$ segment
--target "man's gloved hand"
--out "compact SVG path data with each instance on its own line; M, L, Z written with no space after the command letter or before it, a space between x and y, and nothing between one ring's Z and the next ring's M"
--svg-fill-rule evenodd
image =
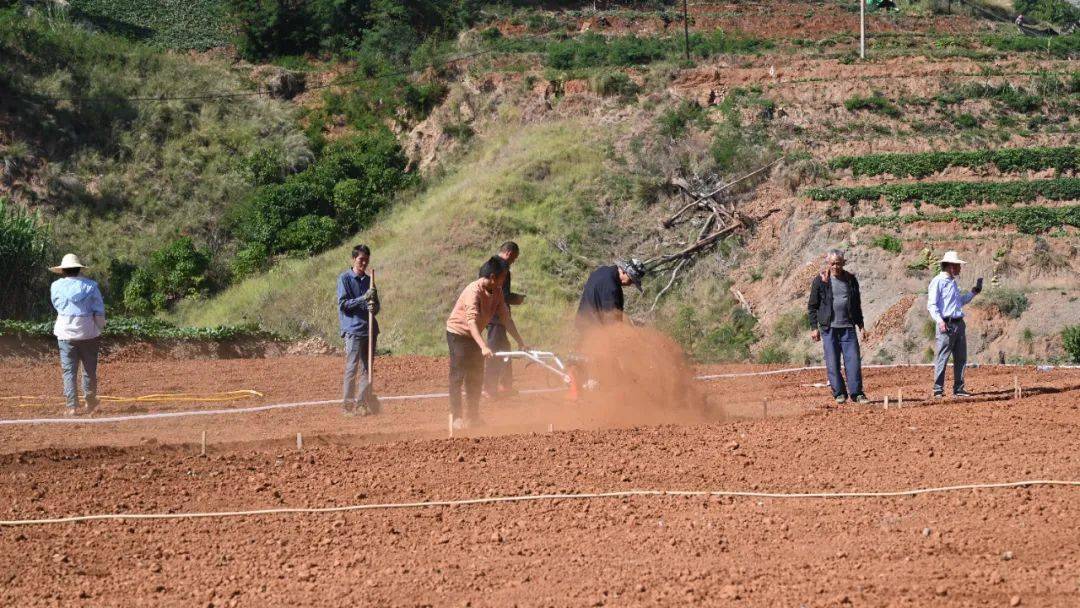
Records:
M377 293L376 288L372 287L367 290L361 297L364 301L370 302L374 301L377 297Z

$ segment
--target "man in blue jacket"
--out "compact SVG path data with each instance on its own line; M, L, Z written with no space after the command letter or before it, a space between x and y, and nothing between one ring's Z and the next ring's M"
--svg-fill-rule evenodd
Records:
M68 253L64 256L60 265L49 270L64 277L52 283L50 298L57 315L53 330L58 342L63 373L63 382L67 408L66 415L73 416L78 414L77 376L80 363L83 368L82 387L88 415L98 407L97 390L97 367L100 336L106 323L103 299L97 282L79 275L84 267L76 255Z
M380 410L380 404L374 394L368 378L368 342L370 334L373 342L379 334L378 323L373 319L380 311L378 295L366 270L370 260L371 250L365 245L356 245L351 252L351 268L341 273L337 281L337 295L340 331L345 343L346 357L343 392L343 410L346 416L377 414ZM369 310L372 314L373 327L368 327ZM359 374L359 390L357 390L357 378Z

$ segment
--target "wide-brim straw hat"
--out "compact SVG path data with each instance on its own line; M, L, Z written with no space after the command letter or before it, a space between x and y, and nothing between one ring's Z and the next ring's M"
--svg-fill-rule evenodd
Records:
M77 255L72 253L64 254L60 265L49 268L53 273L62 274L64 269L82 268L86 268L86 266L82 264Z
M939 264L944 263L960 264L962 265L968 263L958 258L957 251L947 251L941 260L939 260Z

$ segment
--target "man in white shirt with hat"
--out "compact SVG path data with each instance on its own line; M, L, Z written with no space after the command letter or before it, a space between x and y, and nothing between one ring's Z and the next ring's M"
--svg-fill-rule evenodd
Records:
M51 284L51 302L57 313L54 332L58 342L63 373L64 392L67 404L67 416L75 416L78 412L77 374L80 363L83 367L82 386L87 414L92 413L98 405L97 392L97 365L100 336L106 322L103 298L97 283L89 278L80 276L84 267L76 255L68 253L64 256L60 265L49 270L64 277Z
M962 307L971 301L981 290L981 279L970 292L962 292L955 279L960 275L962 266L967 263L960 259L956 251L948 251L939 262L942 271L932 279L928 287L927 308L936 325L935 339L936 353L934 364L935 375L933 391L935 397L943 397L946 368L950 355L953 359L954 376L953 393L955 397L967 397L972 396L964 388L964 370L966 363L966 330Z

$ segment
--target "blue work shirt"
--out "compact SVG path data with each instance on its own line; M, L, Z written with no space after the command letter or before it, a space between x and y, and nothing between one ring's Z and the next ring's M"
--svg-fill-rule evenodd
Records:
M371 281L370 277L365 274L357 276L351 268L339 274L337 285L338 313L341 335L369 336L368 321L368 303L361 297L368 291ZM372 312L377 315L380 307L377 297L372 302ZM376 319L374 326L374 335L378 335L379 327Z
M943 271L932 279L928 287L927 308L934 321L940 322L944 319L950 319L963 317L962 307L971 301L975 294L968 292L961 292L954 277Z
M50 289L51 301L58 315L70 317L86 317L96 315L105 316L105 308L102 295L97 283L93 280L82 276L60 278L53 282Z

